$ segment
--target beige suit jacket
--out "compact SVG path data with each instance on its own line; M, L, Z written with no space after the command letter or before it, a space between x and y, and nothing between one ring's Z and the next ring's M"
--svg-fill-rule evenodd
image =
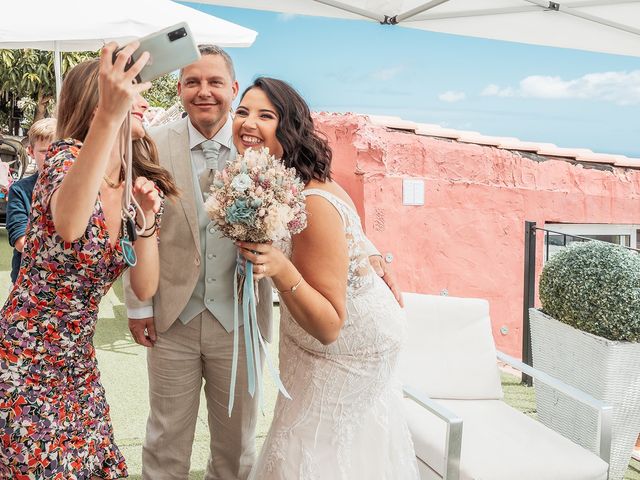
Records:
M191 297L199 277L202 258L200 250L199 227L196 207L189 141L187 117L150 132L158 148L160 165L167 169L174 178L180 193L180 198L166 200L163 217L161 221L159 249L160 263L160 276L158 291L150 302L143 302L138 299L130 288L128 282L128 275L125 275L125 296L127 308L139 308L153 304L156 330L161 333L166 331L176 320ZM258 320L263 337L269 341L271 337L272 301L272 291L270 282L264 278L259 284ZM223 279L232 285L233 278Z

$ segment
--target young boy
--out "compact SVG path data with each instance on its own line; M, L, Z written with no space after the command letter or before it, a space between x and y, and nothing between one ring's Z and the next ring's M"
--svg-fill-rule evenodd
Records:
M9 190L8 196L6 228L10 245L14 247L14 252L12 260L11 281L15 283L19 270L25 238L25 234L31 206L32 193L39 173L42 169L47 150L55 135L56 120L52 118L46 118L33 123L28 133L29 145L27 149L28 154L35 160L37 167L36 173L13 183Z

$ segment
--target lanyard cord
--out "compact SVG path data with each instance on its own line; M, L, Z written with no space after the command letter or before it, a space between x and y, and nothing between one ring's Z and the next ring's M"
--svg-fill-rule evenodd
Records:
M124 222L127 218L131 219L136 228L136 232L141 235L146 231L146 221L144 213L136 199L132 194L133 183L132 150L131 125L131 112L129 111L126 116L120 132L120 156L125 174L125 185L124 194L122 198L121 217ZM136 211L140 213L142 226L138 229L135 221L136 215ZM133 209L130 207L133 202Z

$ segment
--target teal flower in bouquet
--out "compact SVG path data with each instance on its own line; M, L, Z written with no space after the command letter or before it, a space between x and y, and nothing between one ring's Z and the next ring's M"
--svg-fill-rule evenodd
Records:
M244 199L237 199L226 209L226 218L229 223L236 224L243 224L249 226L254 225L256 214L256 210L252 208L249 201Z

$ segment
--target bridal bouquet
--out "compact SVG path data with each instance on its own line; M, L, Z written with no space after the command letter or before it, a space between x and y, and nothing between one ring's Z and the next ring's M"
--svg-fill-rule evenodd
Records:
M285 167L281 161L270 154L267 148L249 149L243 155L239 155L220 172L216 172L210 195L205 204L206 212L223 235L234 240L258 243L276 242L287 239L303 230L306 226L305 200L302 191L305 184L297 177L295 169ZM257 294L257 284L253 278L253 265L248 260L244 266L239 256L234 281L235 306L234 315L234 344L228 412L230 417L233 407L238 360L239 324L238 307L242 305L244 339L247 358L248 392L253 396L256 390L262 391L260 348L264 350L271 376L283 395L290 398L271 362L259 329L256 312Z
M205 208L210 218L217 223L217 227L223 235L235 240L263 243L283 240L302 231L306 226L305 200L302 192L304 185L296 175L295 169L285 167L281 161L270 154L266 147L258 150L248 149L243 156L238 156L235 161L229 162L223 171L217 172Z

